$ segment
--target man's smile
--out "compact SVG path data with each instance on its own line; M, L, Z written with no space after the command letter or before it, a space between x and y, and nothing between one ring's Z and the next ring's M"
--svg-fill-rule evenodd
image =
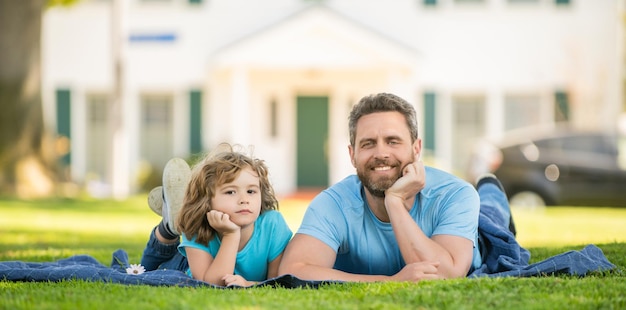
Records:
M390 166L383 166L379 167L374 167L373 169L376 171L385 171L390 170L393 168Z

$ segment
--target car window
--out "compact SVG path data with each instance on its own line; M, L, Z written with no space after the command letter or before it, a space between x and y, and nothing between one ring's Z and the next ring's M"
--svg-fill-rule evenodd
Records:
M536 141L535 144L541 149L561 152L565 153L574 152L586 152L601 153L607 155L617 155L617 150L616 141L609 136L601 135L579 135L577 136L569 136L557 137Z
M598 135L593 135L589 136L567 137L564 140L563 149L566 151L575 151L588 152L601 153L609 155L615 155L616 153L615 141L611 141L611 140L608 136Z
M552 150L556 150L561 149L562 142L560 139L556 138L551 138L547 139L543 139L535 141L534 143L537 147L541 149Z
M599 169L615 170L619 165L618 160L617 141L615 136L598 134L579 134L581 135L564 136L554 137L537 141L535 143L539 149L542 158L546 161L553 161L556 163L565 164L574 167L587 167L592 166Z

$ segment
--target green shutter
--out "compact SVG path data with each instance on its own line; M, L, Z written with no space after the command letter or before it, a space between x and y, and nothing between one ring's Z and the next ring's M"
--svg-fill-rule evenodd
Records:
M61 137L65 137L68 141L71 141L71 101L70 90L66 89L57 89L56 94L56 104L57 102L56 110L57 130L57 134ZM66 165L69 165L71 161L71 149L68 149L68 152L60 158L61 162Z
M191 4L195 5L203 3L202 2L202 0L188 0L188 3Z
M568 121L570 117L569 108L569 99L567 93L562 91L555 91L555 121L559 122Z
M555 0L555 4L558 6L565 6L570 5L571 0Z
M189 117L190 131L190 152L193 154L197 153L202 152L202 92L199 90L190 90L190 113Z
M437 0L423 0L423 5L426 6L436 6L437 4Z
M435 131L436 123L435 125L436 115L436 97L435 93L430 92L426 92L424 95L424 133L422 134L423 138L424 147L429 153L434 154L436 148L435 137Z

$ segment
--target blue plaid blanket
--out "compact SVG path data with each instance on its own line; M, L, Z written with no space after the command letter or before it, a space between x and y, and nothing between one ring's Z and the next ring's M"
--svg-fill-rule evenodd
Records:
M97 281L130 285L172 286L187 287L208 287L223 288L205 282L193 279L183 272L176 270L158 270L145 272L137 275L126 273L124 266L128 266L128 257L125 251L119 250L113 254L114 259L110 267L101 264L93 257L86 255L78 255L52 262L33 262L11 261L0 262L0 280L11 281L46 282L56 282L77 279L87 281ZM495 261L495 265L500 271L495 272L486 264L481 268L473 272L469 277L501 277L510 276L525 277L547 275L566 274L582 276L594 271L602 271L614 269L614 265L608 261L601 250L594 245L589 245L580 251L570 251L531 265L519 265L515 259L508 256L499 256ZM316 288L323 284L338 283L334 281L310 281L302 280L290 275L284 275L259 283L258 286L293 288Z
M500 224L502 220L496 209L489 206L482 206L479 218L479 235L488 250L483 255L483 265L467 276L472 277L505 277L509 276L524 277L564 274L584 276L591 272L612 270L616 268L606 257L600 248L591 244L578 251L569 251L529 265L530 252L520 246L511 232ZM88 281L99 281L132 285L173 286L186 286L197 287L202 286L219 287L202 281L196 280L177 270L155 270L136 275L126 273L125 267L129 266L128 254L123 250L116 250L110 267L101 264L94 258L87 255L79 255L52 262L30 262L12 261L0 262L0 280L13 281L31 281L54 282L76 279ZM310 281L302 280L290 275L284 275L259 283L258 286L294 288L305 287L316 288L323 283L339 283L334 281Z
M612 270L616 268L606 257L600 248L592 244L585 246L581 251L569 251L529 265L530 252L519 244L514 235L508 228L503 226L504 220L501 213L496 207L489 204L482 204L479 216L479 223L478 227L479 237L486 245L482 253L483 265L471 273L469 277L504 277L509 276L526 277L546 275L567 274L575 276L584 276L591 272Z
M188 287L207 287L224 288L194 279L183 272L176 270L157 270L145 272L141 274L128 274L125 269L129 265L127 253L123 250L117 250L113 255L113 259L110 267L101 264L94 258L88 255L78 255L52 262L34 262L12 261L0 262L0 280L13 281L42 282L56 282L75 279L87 281L115 283L131 285L171 286ZM306 287L315 288L324 283L332 283L328 281L305 281L289 275L285 275L261 282L257 286L283 287L288 288Z

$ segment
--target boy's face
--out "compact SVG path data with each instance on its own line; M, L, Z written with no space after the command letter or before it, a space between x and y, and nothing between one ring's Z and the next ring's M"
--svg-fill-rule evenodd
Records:
M215 195L212 199L212 209L229 215L231 221L242 228L255 222L260 214L262 200L260 182L258 175L249 167L240 171L239 174L232 182L220 185L216 188Z
M398 112L377 112L360 117L357 123L354 147L349 146L350 157L360 179L367 190L373 195L379 197L384 197L384 191L393 185L402 175L403 168L408 164L414 161L415 155L419 153L421 145L418 140L412 143L410 132L404 116Z

